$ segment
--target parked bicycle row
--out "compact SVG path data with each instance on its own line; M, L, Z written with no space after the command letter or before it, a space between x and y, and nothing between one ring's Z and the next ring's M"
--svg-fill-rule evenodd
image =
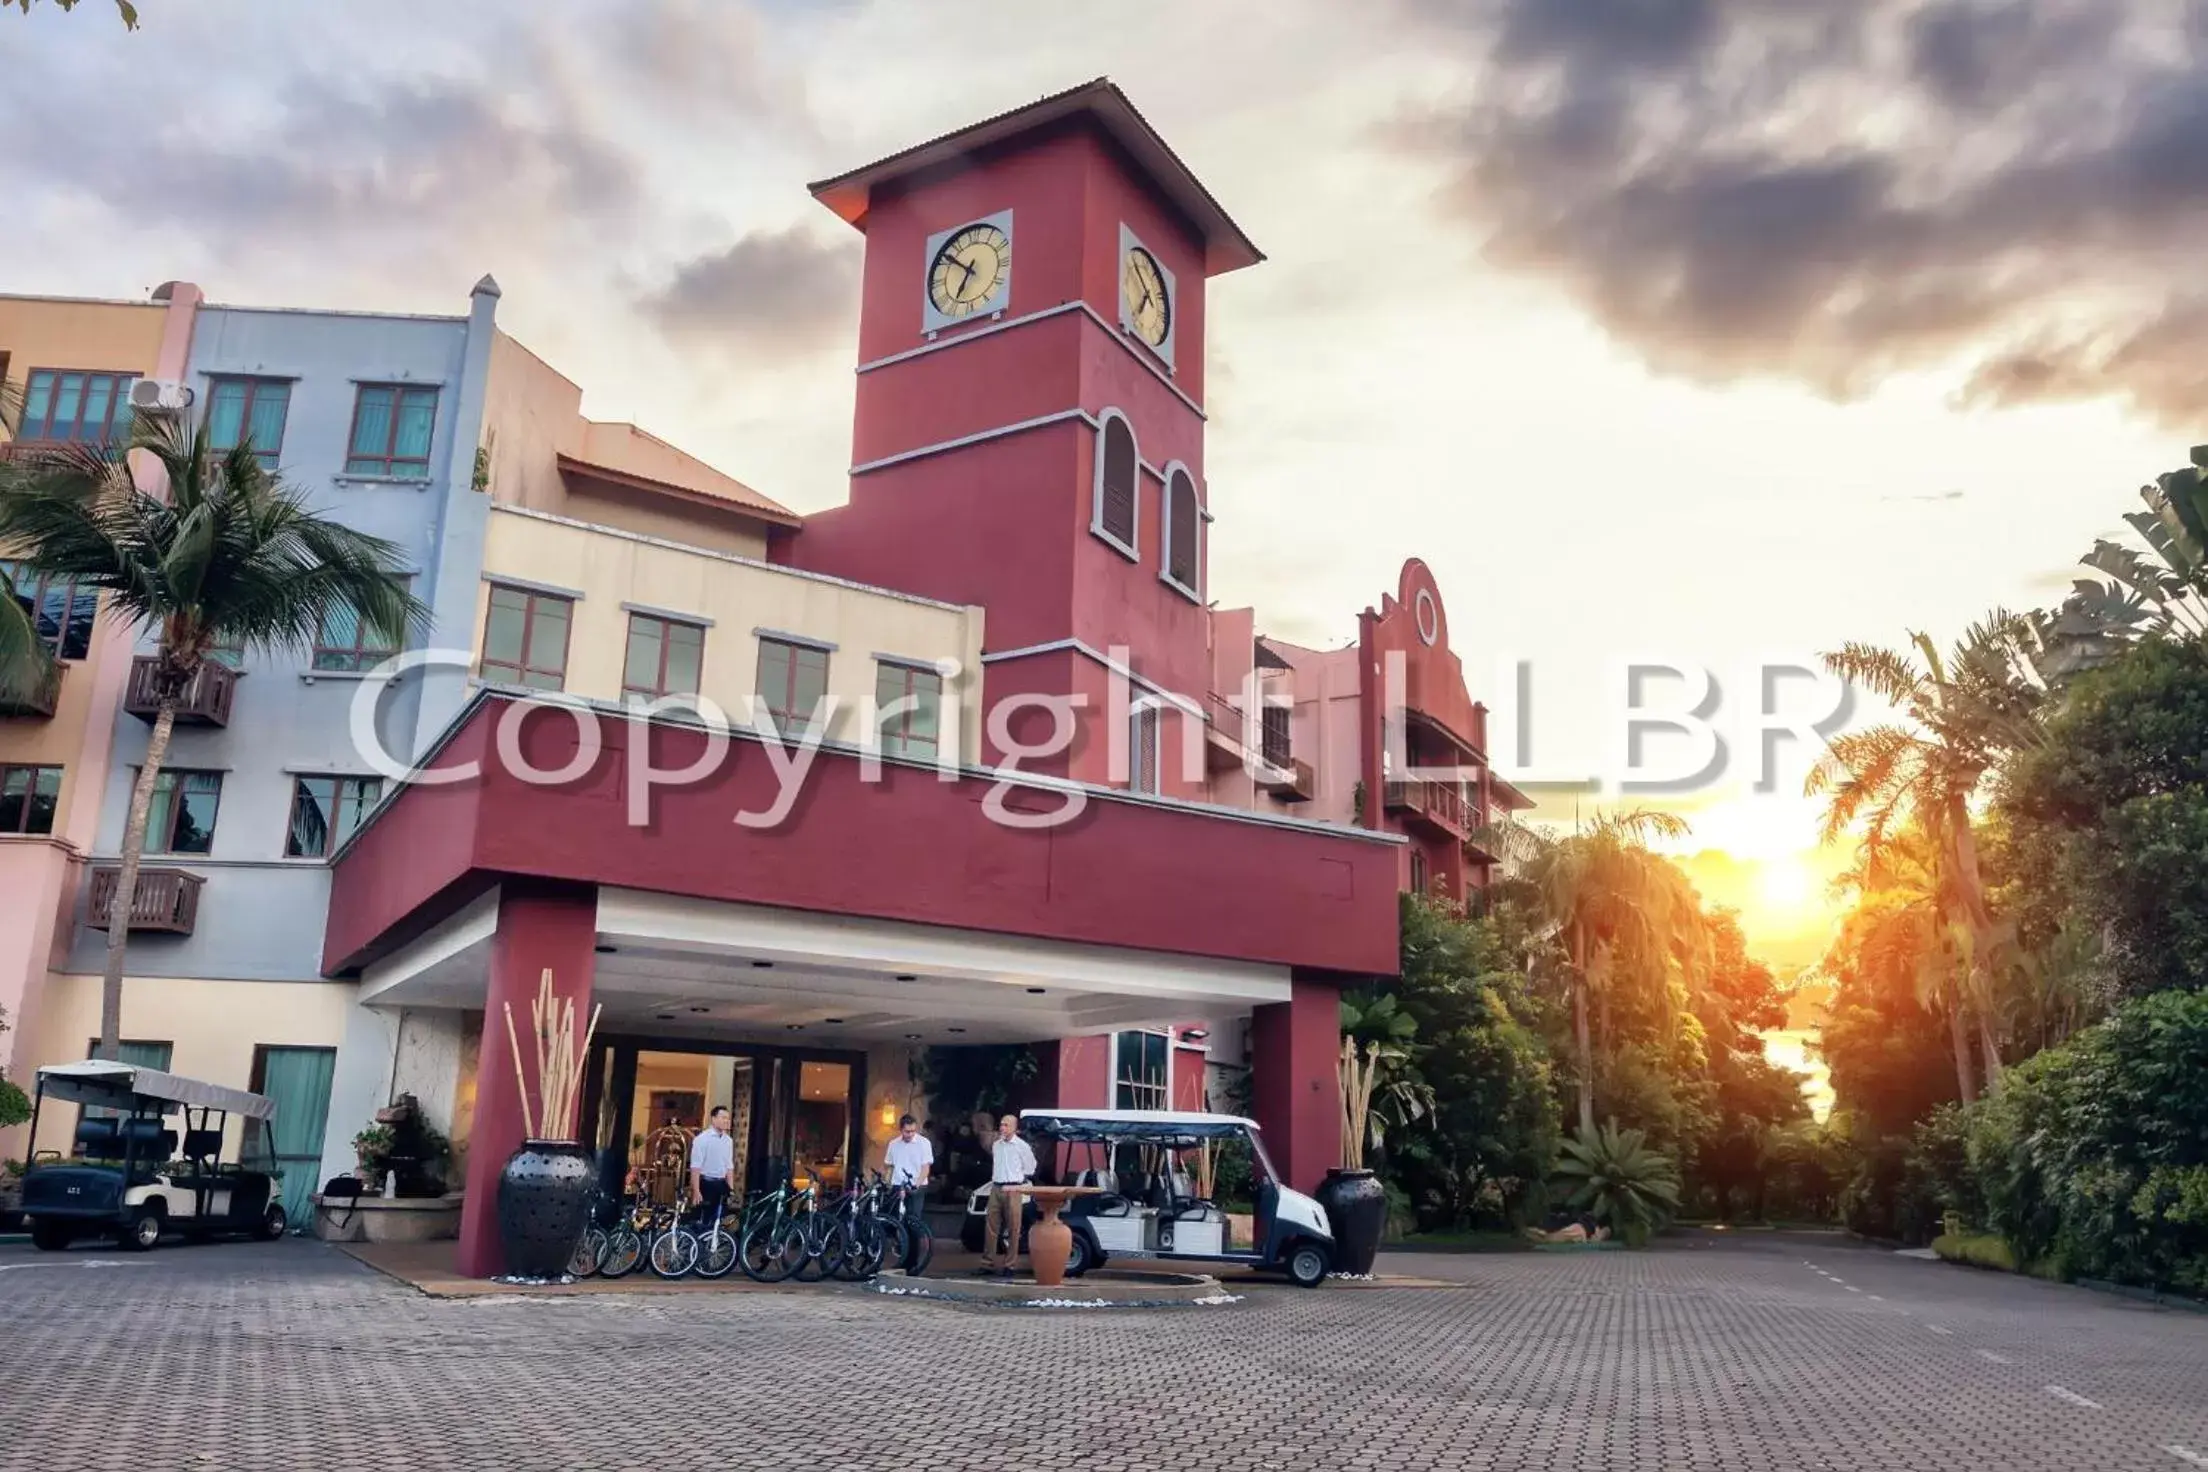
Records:
M839 1193L827 1194L811 1172L803 1188L788 1183L753 1194L738 1214L726 1198L687 1210L635 1196L594 1195L588 1224L568 1264L571 1276L620 1278L646 1268L661 1278L721 1278L738 1269L755 1282L864 1280L889 1267L921 1275L932 1261L934 1245L913 1187L889 1184L878 1171L867 1183Z

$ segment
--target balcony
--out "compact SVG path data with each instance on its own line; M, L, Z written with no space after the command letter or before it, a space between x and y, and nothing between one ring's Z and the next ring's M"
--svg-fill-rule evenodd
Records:
M142 867L139 872L127 929L134 932L143 931L190 936L194 931L203 877L177 868ZM90 929L111 929L113 903L120 872L120 865L104 864L92 868L87 920Z
M230 717L238 673L218 661L202 661L179 697L175 717L175 725L227 727ZM151 724L157 719L159 708L156 679L159 660L143 655L133 660L124 701L125 711Z
M1386 787L1386 805L1389 811L1404 813L1415 821L1422 822L1449 838L1460 841L1466 838L1475 826L1474 817L1458 786L1452 783L1420 780L1389 782Z
M51 669L42 687L18 695L0 694L0 718L51 719L57 707L59 691L67 666L57 662Z
M1261 770L1256 785L1279 801L1297 803L1310 801L1316 796L1315 774L1310 763L1300 758L1290 758L1282 765L1271 765Z

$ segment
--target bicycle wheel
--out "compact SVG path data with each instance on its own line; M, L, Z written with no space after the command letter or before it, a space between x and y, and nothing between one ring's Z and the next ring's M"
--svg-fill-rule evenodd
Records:
M644 1241L632 1224L625 1222L609 1233L605 1251L599 1262L599 1274L611 1280L624 1277L636 1271L642 1264L644 1256Z
M789 1278L804 1259L804 1246L800 1231L793 1221L776 1221L770 1217L758 1221L746 1229L739 1243L739 1265L747 1277L764 1284L779 1283Z
M909 1259L911 1240L908 1226L901 1220L893 1217L881 1220L878 1224L880 1246L876 1270L901 1270Z
M697 1234L689 1228L678 1224L655 1238L648 1254L650 1267L654 1274L665 1279L676 1279L687 1275L696 1268L700 1254L700 1246Z
M738 1263L740 1254L737 1239L721 1225L717 1224L699 1238L700 1249L695 1271L701 1278L718 1279L727 1275Z
M609 1234L603 1229L594 1225L587 1228L578 1240L568 1265L569 1275L579 1278L586 1278L597 1274L608 1250Z
M912 1222L909 1228L909 1240L904 1260L906 1274L913 1277L924 1276L931 1262L934 1250L934 1239L932 1231L923 1219Z
M862 1281L872 1277L879 1269L885 1252L885 1239L878 1223L871 1219L863 1218L854 1222L837 1224L845 1247L835 1275L848 1281Z
M820 1281L835 1274L841 1264L844 1252L843 1232L835 1219L815 1213L799 1224L800 1250L802 1254L795 1275L797 1281L806 1282Z

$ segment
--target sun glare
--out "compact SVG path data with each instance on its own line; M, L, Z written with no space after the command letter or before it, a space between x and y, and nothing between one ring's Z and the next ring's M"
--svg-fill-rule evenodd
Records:
M1799 913L1810 908L1817 902L1818 879L1802 861L1791 858L1775 858L1761 861L1757 890L1760 901L1770 912Z

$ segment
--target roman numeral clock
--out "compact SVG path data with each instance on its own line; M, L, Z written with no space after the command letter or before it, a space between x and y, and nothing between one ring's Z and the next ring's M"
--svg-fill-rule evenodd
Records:
M1009 297L1012 263L1012 211L1008 210L933 234L926 242L926 278L922 306L923 328L928 334L1003 312Z

